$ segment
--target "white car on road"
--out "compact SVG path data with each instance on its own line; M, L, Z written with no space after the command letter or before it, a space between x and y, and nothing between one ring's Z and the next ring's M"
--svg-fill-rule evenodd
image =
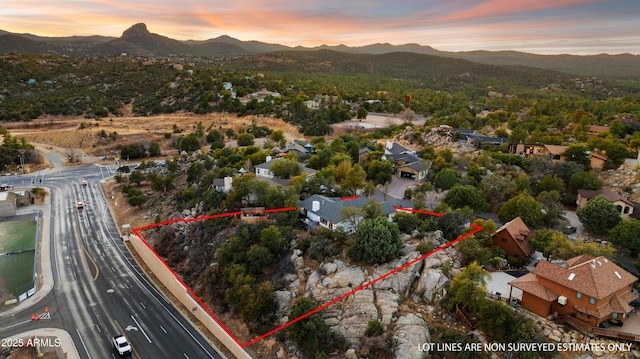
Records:
M121 356L132 352L132 350L131 346L126 338L122 335L117 335L112 338L112 343L113 345Z

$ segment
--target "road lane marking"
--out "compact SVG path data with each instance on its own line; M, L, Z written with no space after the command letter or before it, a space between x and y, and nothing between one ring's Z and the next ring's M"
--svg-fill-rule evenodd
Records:
M85 263L89 268L89 264L87 261L87 257L91 261L95 268L96 272L94 276L90 281L94 281L98 278L99 274L99 270L98 266L96 262L89 253L85 246L82 243L80 244L81 248L85 254L84 259L85 259Z
M147 309L143 302L140 302L140 305L145 309Z
M161 330L166 334L168 334L168 333L164 327L162 326L160 326Z
M131 317L133 321L134 321L142 333L150 344L152 343L151 339L148 336L145 331L132 314Z
M27 321L20 322L6 327L0 328L0 330L4 331L4 330L8 329L25 324L30 322L33 320L25 320Z
M91 357L89 353L85 343L78 329L76 327L76 331L78 335L82 345L84 348L88 358L91 359Z

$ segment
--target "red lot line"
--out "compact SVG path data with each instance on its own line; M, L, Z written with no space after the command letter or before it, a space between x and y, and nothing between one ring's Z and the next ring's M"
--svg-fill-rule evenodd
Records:
M245 348L283 329L338 302L353 294L374 284L402 270L407 268L437 252L449 247L462 240L482 230L482 227L474 224L470 224L473 230L429 252L371 281L364 284L357 288L330 301L268 332L245 343L241 343L197 295L182 280L151 247L138 231L144 230L162 225L178 222L188 222L199 220L218 218L222 217L240 215L240 212L231 212L222 214L189 219L176 219L133 229L133 232L140 237L143 242L166 267L198 303L223 329L226 333L238 343L241 347ZM397 211L401 211L442 217L445 214L421 210L415 210L410 208L394 207ZM265 212L271 213L284 211L297 210L295 207L266 210Z

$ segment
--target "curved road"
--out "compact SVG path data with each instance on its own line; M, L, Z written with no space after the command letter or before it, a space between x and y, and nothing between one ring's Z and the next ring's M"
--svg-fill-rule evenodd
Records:
M218 352L172 305L148 280L131 256L121 240L117 225L112 217L98 182L104 177L110 175L111 168L93 165L82 165L68 168L57 168L38 175L24 176L22 182L31 183L31 177L45 178L42 186L48 187L51 193L50 206L43 206L43 216L49 216L50 228L43 228L43 236L50 236L49 246L54 284L53 290L31 307L0 319L0 338L43 327L56 327L65 329L72 337L81 358L102 358L117 357L117 352L111 347L110 337L122 332L129 338L134 350L133 357L143 358L223 358ZM51 314L50 320L31 321L31 313L42 313L45 306ZM85 209L77 209L76 204L79 200L85 203ZM87 187L81 184L82 179L88 181Z

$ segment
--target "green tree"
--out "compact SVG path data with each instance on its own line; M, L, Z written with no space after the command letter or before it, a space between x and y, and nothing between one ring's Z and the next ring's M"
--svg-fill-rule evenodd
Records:
M590 166L589 150L587 146L582 144L572 144L567 147L563 155L567 157L567 161L574 162L580 164L585 168L589 168Z
M484 193L485 197L489 201L495 205L502 203L517 194L517 185L512 179L506 176L495 173L489 176L485 176L480 183L480 187ZM528 183L528 177L527 179L527 185Z
M253 146L254 144L255 137L253 134L249 133L243 133L238 136L237 140L238 146Z
M347 346L344 338L331 331L322 318L320 314L316 312L294 323L288 327L287 333L289 337L304 354L308 357L326 357L327 354L337 349L343 349ZM309 298L301 298L294 304L288 317L289 320L293 320L312 311L317 307L317 303ZM322 353L325 356L318 356Z
M359 164L354 164L349 170L345 178L339 183L341 187L345 190L350 194L356 194L357 190L365 186L366 174L362 168Z
M222 142L224 139L224 137L220 131L216 130L212 130L207 134L206 139L207 143Z
M475 213L487 211L489 209L489 205L483 196L480 190L473 186L467 185L464 186L458 185L451 188L442 201L454 209L463 208L464 206L471 208Z
M545 212L544 217L544 222L548 229L553 226L557 223L560 216L563 212L563 208L560 202L561 195L556 189L551 191L544 191L539 193L536 199L540 204Z
M362 214L365 219L371 219L383 216L384 214L384 207L381 203L374 199L372 199L362 206Z
M160 156L162 155L161 148L159 143L155 141L151 141L149 145L149 156L153 157Z
M233 129L230 128L226 130L225 133L228 139L231 139L235 137L236 135Z
M541 225L544 218L544 214L540 205L533 197L526 193L522 193L517 196L509 200L502 205L499 212L499 220L505 223L519 216L528 227L537 227Z
M411 233L418 227L421 222L417 215L413 213L401 212L399 211L394 214L393 219L398 225L400 231L404 233Z
M374 183L379 184L383 184L391 181L393 173L393 167L392 163L388 161L378 160L373 160L369 162L368 161L366 169L367 175L367 179L374 181Z
M640 221L636 220L623 220L614 227L611 231L609 238L612 243L618 246L629 249L632 256L637 257L640 252Z
M186 136L178 139L178 146L181 151L192 152L193 152L200 149L201 148L198 136L195 134L190 134Z
M577 210L576 214L585 228L585 229L596 234L606 234L622 221L621 216L615 205L610 202L604 197L600 195L588 201L585 207Z
M445 190L449 189L454 186L458 183L458 177L457 173L454 169L448 168L444 168L437 173L434 178L433 183L436 188L440 188Z
M204 167L200 162L196 162L190 165L187 171L187 182L190 183L195 183L201 179L204 173Z
M283 158L274 161L270 169L274 176L279 178L286 179L297 176L301 173L302 169L298 161L285 158Z
M284 243L284 239L282 234L278 227L274 225L270 225L270 226L261 230L260 235L260 241L261 245L269 249L270 253L274 255L279 254L283 247Z
M282 130L275 130L274 132L273 130L269 136L269 139L276 144L286 143L286 141L284 133Z
M396 257L403 244L400 238L400 232L396 223L387 221L385 217L378 217L363 220L359 225L357 229L353 247L351 251L352 258L367 263L384 263Z
M467 305L473 311L477 309L485 298L486 281L490 274L484 270L481 265L476 262L472 262L459 274L452 280L450 289L447 295L447 303L450 310L454 310L457 304Z
M166 163L167 169L169 172L170 173L175 175L175 174L179 168L179 165L177 161L173 160L167 160Z
M548 191L546 192L552 191L556 191L562 194L565 190L565 186L564 182L561 178L554 174L547 174L537 183L536 188L536 193L540 194L541 192Z
M131 172L129 176L129 181L132 183L136 184L136 186L140 186L141 182L143 182L146 178L145 174L140 171L136 170L135 170Z
M598 177L596 173L590 172L577 172L572 174L569 181L569 186L575 193L578 189L593 190L598 190L602 188L604 183Z
M128 196L128 204L131 206L137 206L141 209L146 202L146 197L143 195L141 194L139 195Z

